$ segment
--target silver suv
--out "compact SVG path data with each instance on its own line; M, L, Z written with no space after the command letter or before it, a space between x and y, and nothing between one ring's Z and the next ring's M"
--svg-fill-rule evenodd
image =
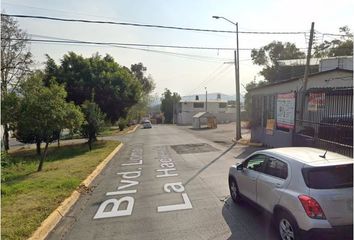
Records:
M294 147L290 148L277 148L258 151L252 154L241 163L230 168L229 173L229 186L231 197L236 204L241 200L246 200L255 203L267 212L271 214L281 239L286 240L300 239L304 236L317 236L321 234L334 234L338 240L338 234L344 233L348 236L352 236L353 230L353 159L342 155L314 148Z

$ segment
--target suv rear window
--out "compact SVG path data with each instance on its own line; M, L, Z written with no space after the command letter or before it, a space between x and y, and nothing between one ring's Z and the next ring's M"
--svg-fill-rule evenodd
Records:
M309 188L318 189L329 189L344 188L353 187L353 164L349 164L345 165L338 165L334 166L324 167L304 168L302 171L304 179L306 184Z

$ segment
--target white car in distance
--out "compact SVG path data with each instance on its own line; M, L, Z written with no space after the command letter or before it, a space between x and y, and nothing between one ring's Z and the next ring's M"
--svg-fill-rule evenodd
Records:
M295 240L310 237L318 237L324 234L328 236L333 234L334 239L342 239L340 235L353 237L353 159L339 154L315 148L295 147L288 148L277 148L258 151L252 154L241 163L230 168L229 173L229 186L231 197L235 203L244 200L254 203L272 215L280 239L287 240Z
M143 123L143 128L152 128L152 124L151 124L150 120L144 120Z

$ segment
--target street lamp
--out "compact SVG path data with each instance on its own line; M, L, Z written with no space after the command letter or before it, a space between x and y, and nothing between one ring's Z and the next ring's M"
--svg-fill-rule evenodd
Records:
M240 111L240 90L239 71L239 51L238 32L238 25L237 21L236 23L224 17L220 16L213 16L213 18L218 19L223 19L232 24L236 26L236 49L234 52L234 58L235 72L235 76L236 96L236 104L235 108L236 112L236 134L235 139L236 141L240 139L241 139L241 130Z

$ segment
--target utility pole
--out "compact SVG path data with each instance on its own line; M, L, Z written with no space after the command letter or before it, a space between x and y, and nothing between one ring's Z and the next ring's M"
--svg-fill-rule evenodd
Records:
M240 108L240 85L239 66L239 48L238 29L238 23L236 22L236 55L235 64L237 63L236 85L236 127L236 141L242 138L241 133L241 127Z
M173 112L172 117L172 123L175 124L175 103L174 100L172 106L173 111L172 114Z
M213 18L218 19L223 19L236 26L236 49L234 52L235 75L236 95L236 100L235 104L236 124L235 122L236 128L236 132L235 139L236 141L242 138L241 133L241 128L240 109L240 94L239 65L239 48L238 29L238 22L234 22L224 17L218 16L213 16Z
M300 125L302 125L302 123L304 116L305 108L305 104L307 85L309 72L311 55L312 46L313 42L314 28L314 22L312 22L311 27L309 43L308 47L306 63L305 68L302 93L301 99L300 118Z
M308 48L306 63L304 77L303 90L305 91L307 90L307 86L309 70L310 65L311 53L313 41L314 29L314 22L312 22L311 27L309 43Z
M205 112L207 112L207 102L208 104L207 99L207 87L205 87L206 94L205 107Z

